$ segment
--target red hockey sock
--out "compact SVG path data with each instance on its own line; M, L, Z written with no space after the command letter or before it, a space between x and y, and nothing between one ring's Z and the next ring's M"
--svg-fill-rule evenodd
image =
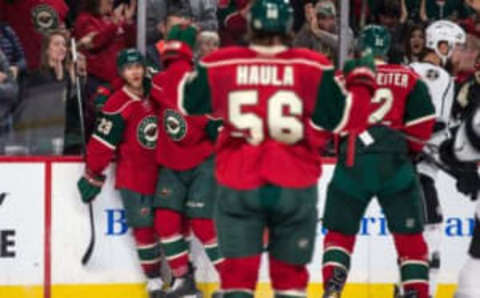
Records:
M213 219L201 218L195 218L190 220L192 230L195 235L200 241L203 245L205 249L206 253L210 260L217 270L220 275L222 274L224 259L221 255L219 251L216 231Z
M396 247L399 258L401 277L402 284L405 292L412 290L416 291L419 298L429 298L428 269L428 250L422 234L399 234L393 233L394 242Z
M160 276L161 254L160 244L157 239L155 231L153 227L147 227L143 228L133 228L133 233L135 240L138 254L143 271L148 278L154 278Z
M272 282L272 286L276 296L288 297L289 296L295 297L302 296L306 296L306 290L308 282L309 275L305 265L296 265L288 264L279 260L277 260L270 256L269 260L270 274Z
M188 272L188 258L189 248L184 236L184 218L181 213L167 209L156 209L155 214L155 228L160 238L164 251L165 255L173 274L176 277L182 276Z
M348 235L333 231L329 231L326 236L324 240L323 265L322 271L323 275L323 282L324 288L328 285L328 281L330 281L333 277L335 268L339 268L345 271L345 273L348 273L350 266L350 258L353 251L354 246L355 242L355 235Z
M253 295L254 290L257 282L260 264L260 254L255 256L237 258L226 258L224 262L224 273L221 277L221 288L227 295L233 297L237 294L242 295L242 294Z

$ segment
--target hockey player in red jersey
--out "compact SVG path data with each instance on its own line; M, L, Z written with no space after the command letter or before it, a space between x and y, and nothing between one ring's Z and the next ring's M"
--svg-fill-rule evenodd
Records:
M375 90L373 63L368 64L368 59L355 61L357 66L347 75L346 89L335 80L333 66L323 55L304 49L291 49L286 46L293 22L292 11L287 0L258 0L252 3L249 19L250 47L233 47L221 49L201 59L194 73L185 75L179 86L179 108L186 114L210 114L225 121L216 144L216 177L220 185L217 195L215 220L219 239L220 250L225 258L225 273L221 277L222 294L226 298L244 298L253 297L263 250L263 228L269 228L268 254L271 281L276 297L305 297L308 278L306 266L311 260L317 223L317 184L321 169L319 149L323 148L326 137L331 131L360 130L365 123L371 96Z
M389 49L391 40L389 32L383 26L371 25L364 28L359 38L359 50L363 53L372 53L376 58L377 72L376 76L377 90L372 100L371 111L368 121L368 129L360 133L356 141L355 164L352 168L345 165L347 140L340 140L338 162L332 179L328 187L323 222L328 231L324 241L323 260L324 298L340 297L350 266L350 259L354 249L355 239L364 213L373 196L377 197L379 203L385 213L398 255L402 285L407 298L428 298L428 251L423 235L424 214L421 204L421 189L410 155L419 153L432 131L435 117L434 108L426 84L410 69L403 66L385 64L384 60Z
M164 297L165 293L162 290L163 282L160 276L161 255L158 241L153 226L153 211L152 207L158 170L155 161L155 152L157 137L157 120L152 103L145 93L143 87L145 72L144 60L141 54L135 49L127 49L119 53L117 60L119 74L125 81L125 85L120 89L111 95L103 107L97 121L96 128L87 146L86 163L85 173L79 181L78 186L82 200L86 203L90 202L100 193L105 177L102 173L115 156L117 161L115 180L115 187L119 190L125 208L127 225L132 228L135 239L141 266L148 280L147 289L151 297Z
M156 159L160 167L158 177L155 206L155 226L165 251L166 258L170 266L175 280L166 297L179 297L198 294L193 277L193 269L189 265L189 250L188 235L191 230L204 246L207 255L221 276L223 259L219 254L215 227L212 219L215 194L217 188L214 176L212 136L216 135L218 121L211 120L205 116L183 116L177 108L177 87L184 74L192 70L193 66L193 57L192 50L194 46L196 35L196 30L193 26L184 27L176 24L170 31L161 56L166 69L153 77L152 96L158 104L159 134Z

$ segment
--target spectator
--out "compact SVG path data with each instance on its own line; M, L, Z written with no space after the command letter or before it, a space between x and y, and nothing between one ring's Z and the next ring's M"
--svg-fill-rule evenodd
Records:
M387 0L377 5L377 10L376 14L377 18L376 23L385 27L389 32L392 38L392 44L390 50L388 54L388 59L389 63L394 64L400 64L404 55L405 48L404 43L405 43L404 38L407 32L408 27L406 23L402 23L399 21L405 21L405 17L400 18L401 14L401 3L395 0Z
M437 20L444 19L448 19L454 21L468 17L468 11L462 0L425 0L425 5L424 9L427 17L430 22Z
M308 12L308 7L309 3L307 3L305 9L306 9L307 21L302 29L297 34L293 42L293 46L298 47L305 47L324 54L330 59L337 62L338 43L338 30L335 4L329 0L322 0L317 3L313 13ZM349 30L348 40L353 41L353 31Z
M65 27L65 19L68 11L68 7L63 0L16 0L14 1L1 1L5 2L1 8L2 9L4 21L11 26L18 36L24 49L28 67L32 70L38 68L40 59L39 54L39 50L41 46L43 36L50 31Z
M155 44L159 39L163 38L165 30L161 28L165 22L168 15L173 15L190 19L199 30L218 31L217 8L217 0L147 0L147 44Z
M480 106L480 55L477 54L475 66L474 64L475 71L461 87L457 95L454 103L452 112L457 119L464 119L466 115L473 113L476 107Z
M402 63L406 65L410 64L414 62L419 62L422 58L426 51L425 42L425 33L423 25L415 25L409 29L409 31L405 39L405 54Z
M163 64L161 59L160 54L163 50L165 41L162 39L157 40L152 44L147 44L147 50L146 54L147 62L147 72L150 72L150 67L153 66L157 72L163 70ZM169 31L173 26L177 24L181 24L186 25L191 23L189 19L184 17L179 16L175 14L169 14L165 19L163 24L160 24L158 29L162 36L167 36Z
M6 24L0 23L0 49L7 58L10 65L10 69L15 79L22 73L26 71L27 66L23 48L16 34L11 27Z
M41 54L41 62L40 67L29 77L29 86L31 87L46 84L59 83L63 84L65 91L65 98L59 99L59 103L61 102L65 103L66 115L64 143L64 152L68 154L72 153L80 153L82 141L81 139L79 114L76 88L83 88L86 76L85 65L84 59L80 58L76 69L69 57L68 52L68 40L66 34L61 31L52 31L50 34L46 35L42 43ZM82 79L81 86L77 86L75 78L78 74Z
M246 45L247 21L247 14L251 5L250 0L220 0L218 12L218 16L220 27L219 32L222 46L241 45Z
M9 64L7 58L4 54L0 48L0 134L5 133L9 126L9 118L11 110L17 99L18 91L18 85L14 77Z
M214 31L202 31L204 32L200 32L197 38L197 41L195 45L195 60L197 61L201 59L203 57L218 49L220 41L218 33Z
M136 0L132 0L129 5L121 4L114 9L112 0L86 0L84 10L78 17L75 24L75 35L83 48L82 53L86 56L88 68L87 69L88 74L87 97L89 97L95 93L99 85L110 83L117 78L116 61L117 54L122 50L135 44L135 27L133 20L136 8Z

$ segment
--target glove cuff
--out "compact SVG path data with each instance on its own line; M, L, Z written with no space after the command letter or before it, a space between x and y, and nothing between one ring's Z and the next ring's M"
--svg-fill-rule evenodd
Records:
M96 174L92 171L88 169L87 168L83 176L91 185L98 187L102 187L105 181L105 176L100 174Z

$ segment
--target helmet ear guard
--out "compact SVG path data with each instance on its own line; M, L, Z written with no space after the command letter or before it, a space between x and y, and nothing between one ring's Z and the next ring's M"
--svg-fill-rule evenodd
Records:
M464 30L458 25L450 21L442 20L441 21L437 21L428 26L426 30L426 47L434 51L438 57L440 57L442 64L445 64L452 54L456 46L460 44L462 45L466 43L466 34ZM443 42L446 42L448 46L448 50L447 54L443 54L439 49L439 45Z

